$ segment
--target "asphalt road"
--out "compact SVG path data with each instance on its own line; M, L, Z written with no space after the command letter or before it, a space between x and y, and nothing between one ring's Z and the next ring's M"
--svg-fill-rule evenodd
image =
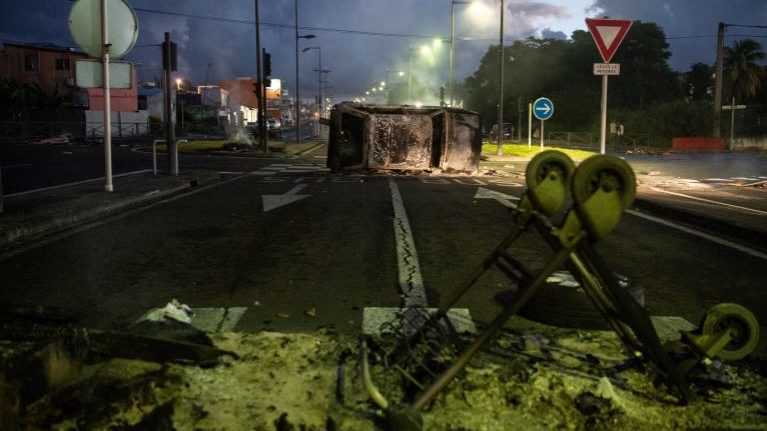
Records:
M90 228L0 261L3 284L0 303L59 305L79 312L88 326L111 327L132 321L150 308L162 306L173 298L195 307L246 307L235 329L307 330L330 325L343 332L358 332L364 307L396 307L402 303L402 261L397 252L395 199L392 189L397 188L409 223L428 304L437 305L460 281L465 279L510 229L508 210L495 199L480 198L491 190L515 196L523 189L512 179L481 177L474 178L337 176L319 172L301 172L307 161L261 161L257 165L260 172ZM697 322L706 308L718 302L731 301L748 305L764 323L767 319L767 293L763 290L767 271L764 259L666 225L627 214L615 233L597 246L613 268L644 288L649 309L653 315L675 315ZM508 286L501 273L489 272L463 302L476 320L489 321L498 310L492 295ZM524 237L515 253L536 265L543 261L546 249L538 237Z
M3 194L10 194L43 188L51 186L103 177L105 168L103 146L67 145L0 145L0 165L2 169ZM261 164L263 159L271 160L279 156L260 158L222 157L204 155L180 154L180 169L208 168L226 170L248 169ZM112 154L114 175L152 168L152 154L125 146L114 145ZM163 153L158 156L158 168L163 171L167 165L167 159Z

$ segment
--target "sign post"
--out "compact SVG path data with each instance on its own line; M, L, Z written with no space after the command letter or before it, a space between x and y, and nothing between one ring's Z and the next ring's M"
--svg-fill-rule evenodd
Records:
M540 120L540 147L542 151L544 148L544 125L545 121L549 119L553 116L554 112L554 106L553 102L549 99L545 97L540 97L534 101L532 105L533 109L532 110L533 114L536 118Z
M135 13L124 0L77 0L71 8L69 18L69 30L75 42L87 53L93 58L101 59L102 65L102 84L104 100L104 112L103 121L104 125L105 167L105 191L114 192L112 172L111 135L111 93L112 81L110 77L110 60L118 59L127 54L134 47L138 34L138 23Z
M627 34L632 24L632 20L610 19L590 19L586 18L586 23L604 63L595 63L593 71L594 75L602 75L601 117L600 140L600 154L606 154L607 129L607 106L608 76L613 75L619 75L620 71L620 64L610 64L611 60Z
M724 105L720 108L723 110L730 110L731 112L730 138L729 143L729 149L732 150L734 146L734 141L735 137L734 133L735 127L735 110L741 110L746 109L747 105L735 105L735 99L733 96L732 100L731 105Z

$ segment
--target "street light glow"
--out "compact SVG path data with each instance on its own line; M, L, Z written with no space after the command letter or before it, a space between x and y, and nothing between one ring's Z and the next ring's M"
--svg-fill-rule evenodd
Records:
M366 95L370 95L370 91L366 91L365 93Z
M385 87L386 86L386 82L385 81L381 81L380 85L381 87Z
M490 22L492 17L491 9L483 2L478 0L474 0L476 1L471 2L467 10L468 16L471 21L477 24L486 24Z
M403 71L399 71L398 74L399 77L403 77L405 74L405 72Z
M431 48L427 45L422 45L420 49L420 54L425 57L431 57L432 53L432 52Z
M433 45L435 49L441 47L442 41L442 39L440 38L435 38L433 42Z

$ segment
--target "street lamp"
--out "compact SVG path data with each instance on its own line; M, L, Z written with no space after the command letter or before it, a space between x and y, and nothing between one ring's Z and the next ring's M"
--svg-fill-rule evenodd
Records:
M178 78L176 79L177 91L179 91L181 90L181 86L183 81L181 78Z
M304 35L299 35L299 25L298 4L298 0L294 0L294 12L295 38L295 50L296 72L296 108L295 106L296 120L295 128L296 134L296 144L300 144L301 140L300 131L300 94L299 55L299 39L312 39L316 37L314 34Z
M318 54L318 69L314 69L318 72L318 102L319 112L321 112L323 104L322 91L322 75L323 71L322 66L322 52L321 47L317 46L303 48L302 52L305 53L311 50L317 50ZM319 123L318 121L317 132L319 136Z

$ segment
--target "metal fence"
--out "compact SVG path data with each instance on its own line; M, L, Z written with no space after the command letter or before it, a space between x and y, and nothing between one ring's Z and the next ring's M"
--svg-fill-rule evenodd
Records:
M613 153L619 153L655 151L660 148L665 148L670 146L670 140L664 141L656 136L639 133L641 134L623 135L608 134L607 139L607 151ZM563 132L555 131L546 133L545 145L549 146L594 151L600 151L600 138L598 134L589 132ZM533 144L537 144L536 139L534 138Z
M36 142L58 138L68 141L99 141L103 138L104 130L103 123L79 121L21 121L19 122L0 122L0 142L13 142L17 143ZM118 139L148 138L162 134L162 124L149 122L121 122L112 124L112 137Z

